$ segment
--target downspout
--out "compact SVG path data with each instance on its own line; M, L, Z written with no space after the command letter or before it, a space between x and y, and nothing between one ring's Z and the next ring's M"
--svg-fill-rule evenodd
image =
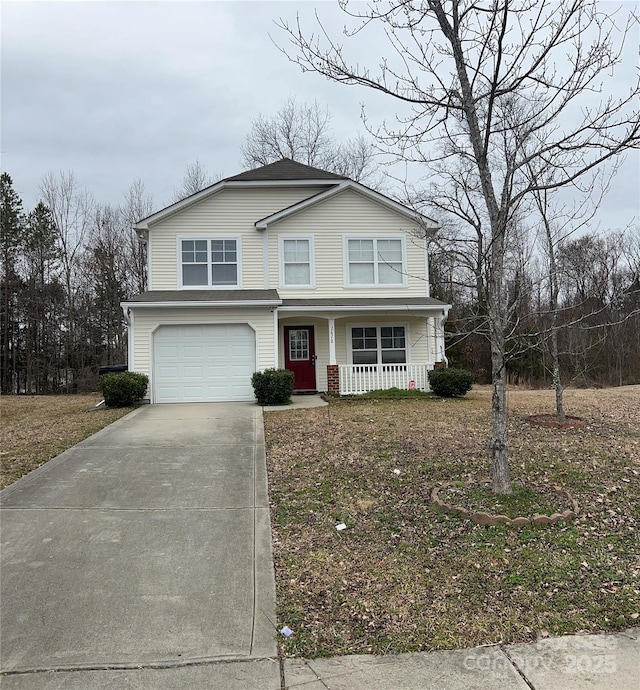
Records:
M269 267L268 244L268 240L267 229L265 228L263 232L263 286L265 290L269 289Z
M133 345L133 313L130 308L122 306L124 317L127 327L127 367L128 371L134 371L134 365L133 354L134 350Z
M424 239L425 265L425 273L426 295L428 297L430 297L430 275L429 266L428 245L428 241L426 237Z
M444 325L446 320L448 316L448 309L443 310L443 315L439 320L441 331L441 351L442 361L444 361L447 368L449 367L449 362L446 356L445 351L445 330Z

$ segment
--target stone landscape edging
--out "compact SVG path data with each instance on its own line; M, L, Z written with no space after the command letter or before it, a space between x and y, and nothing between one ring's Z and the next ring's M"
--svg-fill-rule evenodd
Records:
M457 505L447 503L439 497L439 491L450 486L455 486L458 482L445 482L434 487L431 493L431 501L446 512L468 518L477 524L492 526L502 524L509 526L522 527L530 524L535 526L554 524L561 520L567 522L580 514L578 505L569 492L557 486L550 486L530 484L525 484L528 488L541 489L551 489L560 497L567 499L572 504L572 509L567 509L561 513L557 512L550 515L545 515L537 513L530 517L522 517L510 518L506 515L489 513L484 511L473 511ZM479 482L468 482L467 486L474 484L482 485L491 482L487 479Z

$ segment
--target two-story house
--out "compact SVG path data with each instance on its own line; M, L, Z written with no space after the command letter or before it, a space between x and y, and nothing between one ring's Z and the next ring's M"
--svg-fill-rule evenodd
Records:
M278 366L294 371L296 391L326 391L346 394L393 387L428 389L427 371L445 361L443 324L450 306L430 297L425 232L436 223L383 195L349 179L286 159L221 181L138 222L135 229L147 246L149 290L122 303L129 327L128 368L150 376L148 395L151 403L253 400L252 372Z

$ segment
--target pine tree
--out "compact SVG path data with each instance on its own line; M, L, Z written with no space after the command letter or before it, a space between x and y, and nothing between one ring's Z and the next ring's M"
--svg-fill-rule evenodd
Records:
M5 394L13 392L14 386L18 330L17 315L17 295L20 284L20 280L17 269L18 254L24 238L24 216L21 199L14 189L11 176L7 172L0 174L0 259L1 263L0 290L0 327L1 355L0 390Z

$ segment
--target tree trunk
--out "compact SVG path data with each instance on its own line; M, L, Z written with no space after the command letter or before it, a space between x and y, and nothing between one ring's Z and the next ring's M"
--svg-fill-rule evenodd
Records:
M494 493L501 494L511 494L512 490L509 475L507 429L508 419L507 415L506 384L506 369L504 359L504 333L500 330L495 328L492 323L491 336L492 377L492 438L490 442L491 458L492 486Z
M556 413L559 424L564 424L566 418L563 403L563 389L560 376L560 368L558 346L558 338L557 311L554 311L552 317L553 320L551 338L551 348L553 372L553 385L555 392Z

